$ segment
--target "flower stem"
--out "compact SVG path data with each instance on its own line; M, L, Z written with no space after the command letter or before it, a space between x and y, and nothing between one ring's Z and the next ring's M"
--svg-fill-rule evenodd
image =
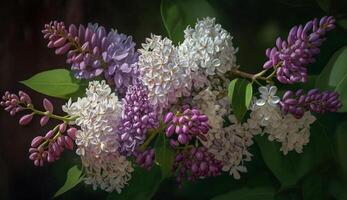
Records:
M139 151L144 151L151 142L155 139L159 132L160 133L163 129L164 131L165 126L164 126L163 122L160 122L160 126L158 128L154 129L151 130L153 131L149 131L149 136L142 145L140 145L139 149L141 150Z
M34 114L42 115L47 116L50 118L56 119L61 121L66 122L73 121L77 119L77 117L73 117L68 115L64 116L62 116L56 115L47 111L44 112L36 109L34 107L32 104L30 104L25 107L22 108L27 109L32 110Z

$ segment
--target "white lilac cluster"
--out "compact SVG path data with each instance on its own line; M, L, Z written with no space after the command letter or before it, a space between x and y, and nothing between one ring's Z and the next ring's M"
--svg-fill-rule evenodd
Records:
M263 129L263 131L257 133L264 133L268 134L268 139L271 141L275 141L280 142L282 146L280 150L286 155L290 151L294 150L298 153L303 153L303 146L309 142L310 132L310 125L315 121L315 117L308 111L304 113L303 117L299 119L290 114L284 114L280 109L278 105L279 101L280 101L279 97L275 96L277 90L276 86L269 86L267 87L260 87L259 90L261 94L261 99L256 100L252 107L252 111L250 115L250 119L258 123Z
M207 76L212 76L216 74L223 74L232 69L237 67L236 62L236 55L237 49L233 47L232 36L224 29L220 25L215 23L215 18L205 18L202 20L198 20L194 28L188 27L184 32L184 41L179 47L179 54L181 59L190 67L195 88L200 88L206 85Z
M191 81L189 68L185 65L182 64L178 56L177 48L173 45L171 40L153 34L151 37L146 39L146 43L142 44L142 49L139 50L140 53L138 65L141 76L142 83L148 88L148 96L153 105L158 105L159 109L164 109L169 107L169 105L176 102L177 98L190 95Z
M248 172L244 164L245 161L250 161L252 155L247 149L253 144L252 137L256 132L261 131L258 125L252 121L242 124L238 123L234 115L229 115L230 111L226 109L229 106L225 106L225 99L218 100L216 96L219 92L213 91L209 88L207 88L195 96L192 103L197 106L200 110L208 116L211 128L206 136L207 141L201 140L202 144L208 149L208 151L214 155L216 159L221 161L223 165L222 170L228 172L236 179L240 179L240 172ZM224 127L224 118L228 116L231 125Z
M81 158L85 171L85 183L93 185L94 189L100 188L110 192L114 190L120 193L122 188L125 186L131 177L131 173L133 170L131 163L123 156L118 151L119 146L117 130L122 111L121 103L108 85L103 81L91 81L86 91L86 97L80 98L75 102L69 100L67 104L63 106L63 110L71 116L77 118L75 121L76 125L80 127L76 134L76 138L75 142L78 147L76 152Z

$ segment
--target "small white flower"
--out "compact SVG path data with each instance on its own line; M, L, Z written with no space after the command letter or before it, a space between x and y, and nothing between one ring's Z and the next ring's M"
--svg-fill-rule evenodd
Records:
M254 103L258 106L262 106L266 104L267 103L272 106L277 106L278 102L279 104L280 99L277 95L276 97L275 95L277 91L277 87L275 86L268 86L266 87L262 86L258 88L258 89L261 94L261 99L256 100L256 103Z

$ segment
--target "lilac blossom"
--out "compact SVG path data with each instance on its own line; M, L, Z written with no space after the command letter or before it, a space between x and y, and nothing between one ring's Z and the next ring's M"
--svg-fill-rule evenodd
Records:
M130 36L118 33L115 29L107 33L104 27L96 24L89 24L86 27L82 25L77 26L72 23L67 29L63 22L55 21L45 25L45 28L42 32L45 38L49 40L48 47L51 48L56 48L55 53L59 55L67 53L67 58L66 63L71 64L71 68L77 78L91 79L104 73L105 77L108 81L108 84L113 85L118 89L120 93L125 93L127 86L136 82L138 73L137 68L138 54L135 50L135 44Z
M281 108L284 113L289 113L293 114L297 118L301 118L307 110L318 113L335 112L342 107L342 103L339 99L339 95L337 92L329 91L320 92L319 89L311 89L306 95L301 88L295 94L291 91L286 91L281 100L279 104Z
M287 84L292 84L296 82L307 82L307 65L315 62L314 56L320 52L319 48L325 39L324 36L327 32L335 28L335 19L331 16L325 16L319 20L315 19L308 22L304 25L294 26L290 31L286 41L280 38L277 38L276 43L276 47L270 48L266 50L266 55L269 60L265 62L263 67L266 69L273 68L278 71L276 71L276 76L278 80L282 83Z
M76 139L76 135L77 129L72 127L67 130L66 131L67 125L64 123L60 124L55 129L48 131L45 136L38 136L33 139L31 143L31 147L29 150L30 155L29 159L33 161L35 166L44 166L45 162L51 163L57 160L59 160L60 156L65 149L73 150L74 144L74 140Z
M152 168L154 161L155 156L155 152L154 149L149 149L142 152L138 150L134 152L135 160L136 163L141 167L145 169L150 170Z
M165 133L168 138L171 138L170 141L171 146L175 147L181 144L188 144L194 137L198 137L203 140L207 140L206 139L205 133L206 135L210 128L210 126L208 123L208 117L200 112L200 111L194 108L192 109L188 106L183 106L183 111L175 114L169 111L164 117L163 121L167 126ZM172 137L176 135L178 137Z
M213 154L207 151L207 148L203 147L198 148L194 147L189 150L180 153L176 155L175 161L173 165L173 171L177 173L176 181L181 185L184 179L188 179L189 181L193 181L199 178L209 177L214 176L218 176L221 174L222 166L222 162L215 159Z
M143 86L139 84L133 86L129 86L125 97L123 100L123 113L121 119L121 123L118 131L120 135L120 140L121 146L120 152L130 155L139 145L143 143L147 136L147 131L152 128L156 128L159 124L156 111L153 106L150 102L148 98L148 94L147 89Z

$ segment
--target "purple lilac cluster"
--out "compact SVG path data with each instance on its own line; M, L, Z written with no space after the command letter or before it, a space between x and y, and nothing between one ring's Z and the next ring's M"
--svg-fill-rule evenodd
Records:
M312 112L320 113L331 112L335 112L342 107L342 103L339 99L339 95L337 92L329 91L320 92L319 89L311 89L306 95L301 88L295 94L291 91L286 91L281 100L279 104L281 108L284 113L289 113L293 114L297 118L301 118L306 110L310 110Z
M55 161L59 159L62 152L66 149L72 150L74 145L74 140L76 139L76 135L77 129L72 127L67 130L66 131L67 125L64 123L58 125L58 132L54 129L47 132L46 136L38 136L33 139L31 143L31 147L29 150L30 155L29 159L34 161L34 166L43 166L46 161L50 163ZM64 135L65 131L67 133Z
M176 148L180 144L188 144L193 137L198 137L203 140L206 140L205 133L206 135L210 128L210 126L208 123L208 117L195 108L191 109L190 110L190 106L184 105L182 111L175 114L172 112L168 112L164 117L163 121L167 126L165 133L168 138L170 138L170 145ZM178 137L173 138L174 134Z
M2 101L0 102L0 106L5 107L4 110L10 113L11 116L13 116L17 114L19 112L23 110L23 108L32 103L31 99L29 95L22 91L19 91L18 95L11 93L8 91L6 91L4 95L2 97ZM32 117L27 116L25 121L24 118L20 124L26 124L30 122Z
M148 93L145 87L139 84L135 85L129 86L125 97L123 100L123 112L119 129L121 147L120 151L130 156L138 146L143 143L147 136L147 130L149 129L158 127L159 123L157 116L157 112L151 104L148 98Z
M154 161L155 156L155 152L154 149L149 149L142 152L140 151L135 151L134 154L135 158L135 162L141 167L145 169L150 170L152 168Z
M135 50L135 44L130 36L118 33L114 29L107 34L107 33L104 27L90 24L86 27L82 25L77 26L72 23L66 30L65 23L55 21L45 25L45 28L42 32L45 38L49 40L48 47L51 48L56 48L55 53L59 55L67 53L67 63L71 65L71 69L74 71L77 78L82 78L89 79L101 75L103 72L110 85L114 85L118 89L121 94L124 94L128 85L133 84L137 82L138 73L137 68L138 54Z
M198 148L194 147L189 150L178 154L177 155L173 167L173 171L178 173L177 174L176 180L180 185L186 177L189 181L193 181L199 178L217 176L221 174L222 166L222 162L215 159L213 155L204 147L200 147Z
M296 82L307 82L307 65L315 62L314 56L320 52L319 48L325 39L323 36L329 31L335 28L335 19L331 16L325 16L319 20L315 19L308 22L304 25L294 26L290 31L287 40L282 40L281 38L277 38L276 43L276 47L270 48L266 50L266 55L269 59L263 66L265 69L272 68L276 69L276 76L278 80L282 83L287 84L292 84Z

